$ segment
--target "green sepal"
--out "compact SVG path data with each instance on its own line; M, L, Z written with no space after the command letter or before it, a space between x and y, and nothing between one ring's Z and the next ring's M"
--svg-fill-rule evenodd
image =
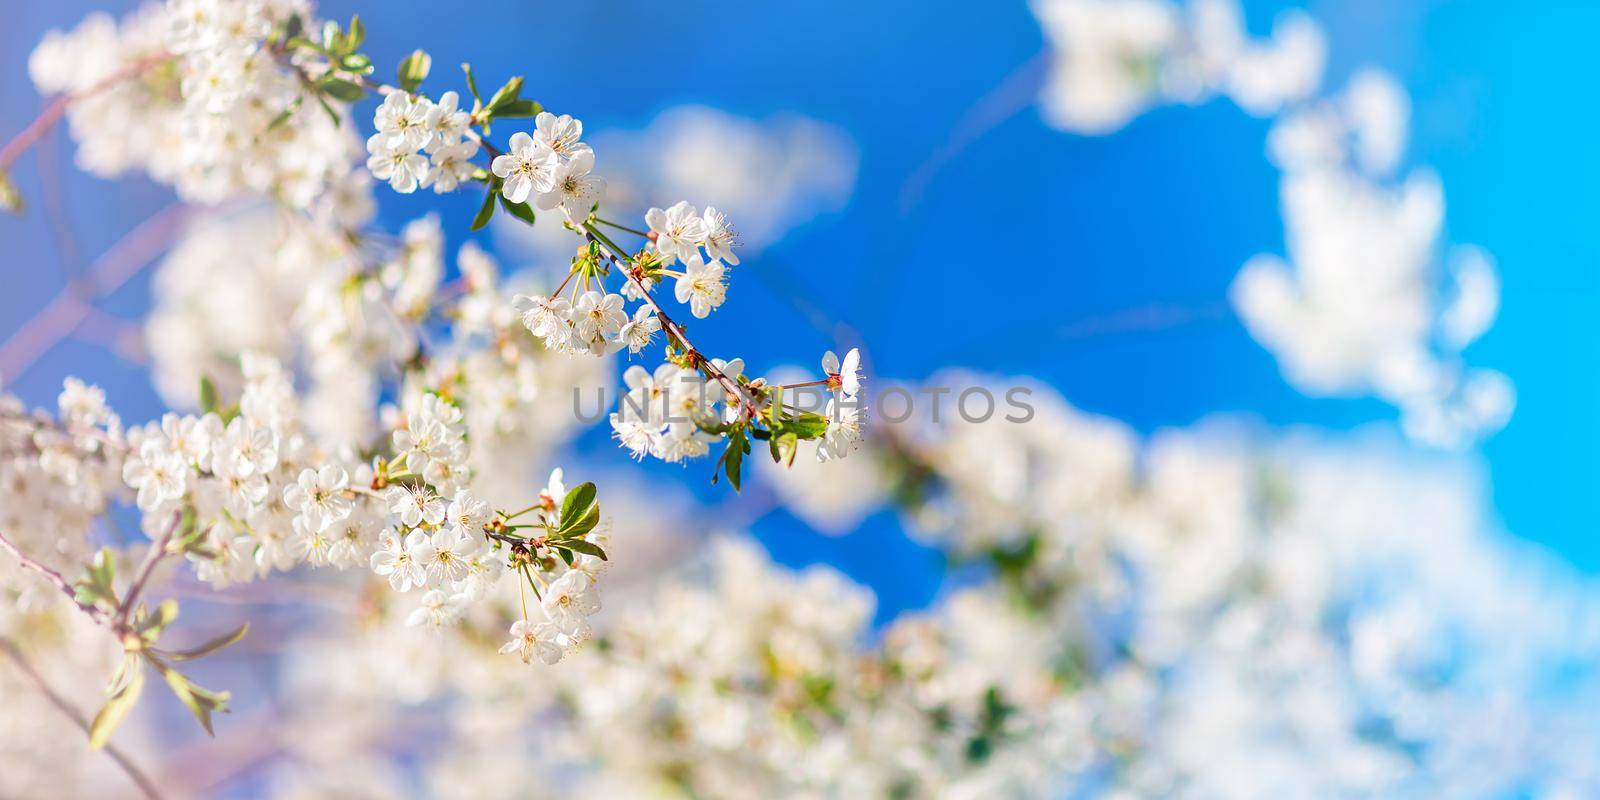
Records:
M484 199L473 219L470 228L473 232L479 230L487 225L493 215L496 197L499 192L499 184L497 180L492 180L489 185Z
M502 194L500 197L500 204L510 213L514 216L530 225L535 224L535 213L532 209L526 202L518 203L513 203L507 199Z
M431 56L423 50L417 49L403 59L398 68L398 78L400 87L409 93L415 92L431 71Z
M129 658L135 663L123 665L121 685L108 699L95 716L89 727L89 747L96 750L103 748L116 728L121 724L136 705L143 689L143 671L137 657L130 654Z
M247 633L249 629L249 624L245 623L231 631L196 647L178 651L165 652L164 657L176 662L193 661L227 647L241 640Z

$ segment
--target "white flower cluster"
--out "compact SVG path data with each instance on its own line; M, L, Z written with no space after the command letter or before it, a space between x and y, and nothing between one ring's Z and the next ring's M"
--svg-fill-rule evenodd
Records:
M686 792L705 797L764 796L1040 796L1050 785L1033 779L1085 758L1089 740L1082 729L1059 738L1042 735L1046 718L1026 712L1053 695L1053 681L1043 659L1028 661L1032 647L1002 655L989 649L1001 637L983 634L984 622L1004 627L1010 622L998 599L965 592L937 614L900 620L885 633L882 650L862 652L873 608L871 594L830 570L815 568L796 574L775 566L751 542L717 541L704 573L690 572L653 590L638 609L605 633L606 650L581 661L589 679L561 681L561 693L571 702L573 735L584 753L604 754L603 767L582 786L632 796L652 793L665 766L678 765L672 779Z
M409 624L439 626L454 623L466 606L484 598L510 568L544 591L543 616L519 622L536 641L541 659L552 663L587 636L586 616L597 608L592 581L603 565L592 520L582 534L558 535L566 492L559 469L532 509L538 523L506 525L522 515L494 511L467 488L471 477L463 411L435 394L411 394L392 438L394 458L362 462L346 450L328 451L301 428L299 404L288 374L275 360L244 354L244 389L236 410L192 415L166 414L160 421L122 431L97 390L71 381L62 395L60 423L11 411L6 415L5 470L33 462L40 489L15 496L36 499L45 513L60 506L55 516L31 521L61 523L59 552L88 545L87 521L102 513L119 488L105 484L106 473L119 470L142 515L142 527L154 540L181 531L181 547L200 579L217 587L256 579L303 564L331 568L369 567L399 593L421 588L422 600ZM534 526L550 532L536 539L509 532ZM569 550L556 560L547 543Z
M1035 0L1032 7L1051 45L1049 76L1040 99L1047 121L1061 129L1089 135L1114 132L1159 101L1199 103L1221 92L1249 113L1259 116L1272 114L1285 104L1311 96L1320 82L1327 48L1320 27L1301 10L1286 11L1277 18L1270 40L1251 41L1245 29L1238 0Z
M663 111L641 130L604 129L589 134L596 148L607 155L606 207L619 218L640 218L660 198L716 199L716 213L739 221L737 243L742 254L760 253L802 223L843 207L854 188L859 156L847 132L816 119L787 113L756 120L701 106L678 106ZM542 261L565 261L572 253L571 235L555 226L506 224L495 233L532 251ZM728 264L738 264L737 258L721 257Z
M501 193L510 203L525 203L532 197L540 210L562 209L568 219L577 222L582 221L602 198L606 181L591 173L596 162L591 147L580 141L583 130L582 122L567 115L558 116L542 110L536 117L534 135L519 131L510 138L508 153L497 155L491 163L491 172L503 181Z
M79 149L79 165L99 175L115 175L135 167L172 186L188 201L211 204L244 194L269 195L293 207L304 208L348 180L359 147L350 131L315 106L330 101L308 88L308 81L325 73L327 64L295 63L272 48L267 37L294 14L312 24L308 4L297 0L172 0L164 5L146 5L118 24L104 15L93 15L71 33L50 33L30 57L30 74L41 92L71 94L68 118Z
M858 448L863 438L866 409L865 398L860 395L862 386L859 349L848 350L842 362L832 350L825 353L822 362L826 385L830 392L828 401L823 413L829 425L818 443L817 457L820 462L841 459Z
M1503 373L1464 367L1459 353L1489 328L1498 309L1499 283L1487 254L1474 247L1453 247L1444 258L1449 270L1442 270L1438 253L1444 214L1443 191L1435 174L1422 168L1395 179L1405 141L1410 104L1402 88L1380 71L1359 72L1341 95L1283 117L1269 139L1273 160L1284 170L1282 189L1289 259L1262 255L1245 264L1232 286L1233 300L1251 333L1278 357L1289 380L1302 390L1317 395L1371 392L1399 407L1407 434L1420 442L1457 447L1501 428L1510 416L1515 393Z
M129 14L120 22L104 12L91 14L69 32L50 31L28 57L29 76L41 94L65 94L79 97L67 110L66 119L77 147L76 162L80 169L107 178L137 168L169 179L182 173L185 156L178 146L154 146L150 143L174 144L182 140L182 103L176 71L156 67L164 54L170 19L164 7L151 2ZM130 71L138 72L138 79L119 80Z
M850 451L861 436L861 411L829 408L836 425L811 411L790 417L780 407L764 413L758 406L770 396L781 400L782 389L744 378L741 360L707 359L685 336L651 293L665 278L675 278L674 297L702 319L727 300L727 270L738 263L736 234L725 213L710 205L703 211L682 201L666 209L652 208L645 214L646 230L636 230L597 215L607 182L594 174L595 151L582 141L583 123L570 116L551 114L534 101L519 98L524 78L514 77L484 102L468 66L465 76L474 101L471 113L458 109L458 96L448 91L437 104L418 91L432 62L419 50L400 65L401 88L378 86L387 97L373 119L377 130L368 141L370 171L403 193L431 184L444 192L468 179L483 181L489 188L472 227L488 224L498 206L531 225L537 210L561 210L563 226L585 240L562 283L549 295L517 295L512 303L524 326L554 352L603 356L626 349L633 355L650 346L658 333L667 332L668 363L653 376L640 370L629 374L629 399L643 396L659 409L674 405L685 414L670 419L638 409L620 411L611 418L618 435L637 456L652 452L671 462L708 453L712 443L726 438L728 447L718 465L737 489L750 438L769 440L774 460L792 460L798 441L828 437L818 454L836 458ZM532 116L535 130L514 132L504 153L485 140L491 121ZM618 246L600 225L645 238L635 253ZM710 406L719 400L697 397L714 382L727 407L719 423ZM493 157L486 171L469 163L480 147ZM684 382L668 397L659 381ZM618 292L607 287L608 277L622 282ZM441 157L450 159L449 175L441 173ZM463 156L445 155L463 146ZM854 392L842 399L854 404Z
M710 447L719 437L702 429L698 422L709 419L716 420L741 413L737 401L727 404L727 397L700 373L672 364L662 364L652 372L638 365L629 367L623 376L627 391L619 403L619 410L611 415L611 424L617 440L639 460L649 454L670 463L706 455ZM716 364L717 369L737 375L742 371L742 361Z
M28 412L18 397L0 394L0 487L4 487L6 502L0 504L0 531L26 552L37 553L43 561L55 567L86 562L93 548L91 536L101 515L127 492L119 476L127 450L121 419L107 407L103 391L70 377L58 397L57 416ZM15 609L49 608L56 605L56 590L37 581L5 558L5 587L16 590ZM6 616L0 608L0 631L8 627Z
M13 764L0 773L0 794L11 797L116 795L127 790L127 779L104 754L85 748L81 726L60 712L56 699L79 708L93 707L99 698L102 677L114 668L120 652L108 641L103 630L68 605L52 602L14 613L8 602L0 607L0 690L6 700L5 714L0 714L0 753ZM125 729L119 747L136 758L155 750L152 727L134 720ZM32 669L45 680L56 698L46 697L9 653L9 647L24 647L25 658ZM8 589L32 583L10 573L10 564L0 565L4 589L0 589L0 598L8 598ZM37 635L38 631L50 631L48 636Z
M1252 336L1273 352L1296 388L1314 395L1371 393L1398 407L1408 437L1433 446L1460 447L1504 427L1515 403L1514 389L1503 373L1464 366L1460 351L1486 331L1498 310L1499 285L1490 256L1475 247L1456 247L1438 256L1444 209L1442 188L1433 172L1418 168L1398 179L1410 116L1409 99L1391 76L1373 69L1358 71L1340 95L1317 99L1325 56L1323 37L1317 24L1299 10L1280 14L1269 44L1249 43L1236 0L1189 0L1186 10L1170 0L1040 0L1034 9L1052 42L1053 73L1040 101L1052 125L1078 133L1101 134L1116 130L1161 98L1198 100L1221 90L1251 114L1277 116L1268 144L1271 160L1283 170L1282 191L1288 258L1262 254L1243 266L1231 290L1232 299Z
M529 470L578 426L566 388L599 384L606 365L595 360L555 358L522 330L511 309L497 264L473 244L459 252L460 282L446 287L442 229L431 217L408 224L396 243L374 231L353 247L341 225L293 214L252 211L200 219L187 230L156 273L154 306L145 328L157 387L172 407L194 407L201 377L209 377L224 394L235 395L242 389L239 354L253 351L305 367L307 424L318 439L333 445L368 446L379 428L379 391L400 375L430 386L456 382L473 388L458 395L476 443L471 454L479 475L499 493L516 491L538 480ZM448 318L448 330L423 327Z
M559 296L517 296L515 308L530 331L541 338L549 349L563 352L602 355L625 349L634 354L649 346L663 327L652 302L644 302L646 294L667 275L675 275L674 296L678 302L688 305L695 318L704 318L727 300L727 267L740 263L733 249L737 239L725 216L711 206L702 214L684 201L666 209L652 208L646 216L651 240L651 269L642 280L626 279L619 293L574 288L575 300ZM641 303L630 315L625 305L630 301ZM513 191L508 180L506 187L508 199ZM681 261L681 270L667 269ZM541 194L540 204L552 194Z
M935 612L897 620L868 651L858 645L870 608L860 590L825 571L793 577L744 546L719 545L709 571L692 570L634 601L575 672L558 675L556 695L527 710L531 720L563 707L579 746L572 769L592 769L580 786L634 796L669 786L700 796L787 795L1052 796L1111 789L1134 795L1281 796L1436 794L1513 791L1591 793L1597 785L1583 755L1600 742L1600 727L1576 710L1597 690L1597 586L1567 573L1529 568L1527 553L1505 551L1484 539L1473 482L1452 465L1421 461L1388 448L1290 440L1264 443L1226 423L1164 434L1145 446L1116 422L1085 416L1043 390L1036 393L1043 436L995 437L997 424L932 426L898 446L922 468L930 512L914 517L956 554L994 554L995 584L954 593ZM451 760L529 746L543 759L548 748L480 736L456 739ZM463 718L482 716L468 699Z
M394 91L387 95L375 114L376 133L367 139L368 168L377 179L386 180L395 191L405 193L428 187L441 194L454 191L474 173L473 159L480 149L477 139L470 136L470 114L458 108L459 98L456 92L445 92L436 103L425 97Z

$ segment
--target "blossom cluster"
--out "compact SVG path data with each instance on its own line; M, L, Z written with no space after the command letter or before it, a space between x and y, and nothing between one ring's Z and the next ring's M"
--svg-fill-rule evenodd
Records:
M1497 371L1466 367L1459 353L1488 329L1498 310L1499 284L1490 257L1479 248L1457 245L1440 254L1444 216L1443 190L1436 175L1421 167L1396 178L1405 142L1410 100L1389 75L1370 69L1356 74L1341 94L1283 116L1268 139L1272 158L1283 171L1282 194L1289 258L1263 254L1244 264L1232 288L1233 300L1251 333L1278 357L1289 380L1308 394L1321 395L1368 391L1400 407L1405 430L1415 441L1457 447L1503 427L1515 402L1510 380Z
M0 483L10 501L0 506L0 528L19 547L38 554L54 567L87 562L93 550L90 534L98 518L119 501L126 490L121 481L122 464L128 452L122 421L106 404L103 391L76 379L68 379L59 395L56 414L32 413L15 396L0 395ZM15 608L32 609L54 606L53 589L20 571L8 572L7 588L16 591Z
M843 208L854 187L859 156L849 134L835 126L791 111L754 119L705 106L687 105L665 109L640 130L601 129L589 136L596 150L605 153L607 182L604 200L613 219L641 218L663 198L714 199L717 212L738 222L736 254L748 258L759 255L802 223ZM508 224L495 232L542 262L564 263L572 254L571 233L558 226Z
M473 229L485 226L498 207L532 225L538 211L560 211L563 226L584 240L561 283L551 294L518 294L512 305L525 327L551 351L572 355L608 355L626 349L633 356L651 345L658 333L667 332L668 363L656 371L661 382L687 377L668 399L660 385L642 388L640 373L631 372L624 401L654 392L647 405L665 409L669 400L685 415L673 420L620 406L612 421L618 438L639 457L649 452L671 462L707 454L713 442L727 441L719 466L737 490L750 437L770 441L773 460L792 462L798 442L833 435L819 453L835 459L847 454L859 438L863 417L851 391L849 410L827 408L837 425L812 410L790 413L782 404L782 389L742 376L742 359L707 359L690 341L652 293L667 278L675 279L674 296L697 318L704 318L726 301L728 268L739 263L736 234L725 213L710 205L703 211L683 200L666 209L652 208L645 214L645 231L599 217L606 181L594 173L595 153L583 140L583 122L568 115L556 115L520 95L523 79L514 76L485 101L468 64L462 66L473 102L468 112L455 92L445 92L436 103L420 90L431 69L431 59L419 49L398 70L399 86L362 83L386 96L374 115L375 132L368 140L370 172L404 194L431 184L440 193L458 187L464 179L481 181L488 187ZM492 121L533 117L533 132L513 132L503 153L487 140ZM632 253L615 243L600 226L641 236L645 241ZM487 170L470 163L481 148L491 156ZM721 421L709 412L718 401L725 403ZM621 283L614 292L608 278Z
M1407 436L1423 444L1462 447L1504 426L1515 403L1515 391L1503 373L1464 365L1460 351L1486 331L1498 310L1499 283L1490 255L1474 247L1441 248L1444 206L1438 177L1422 167L1400 175L1410 116L1409 98L1391 75L1371 68L1357 70L1342 93L1319 97L1326 48L1319 24L1297 9L1278 15L1270 42L1250 42L1237 0L1042 0L1033 6L1051 44L1051 73L1040 99L1048 122L1078 134L1110 134L1159 101L1195 101L1221 91L1252 115L1275 118L1266 150L1283 173L1281 192L1288 256L1258 255L1240 269L1230 297L1251 334L1277 357L1288 380L1311 395L1372 394L1398 407Z
M441 625L453 622L462 605L482 599L509 568L529 571L529 580L563 586L541 643L580 641L584 626L566 610L574 596L581 598L604 556L588 537L595 521L580 535L554 536L563 525L559 510L568 493L558 470L533 509L536 525L505 525L519 516L494 511L467 488L471 477L462 411L435 394L413 395L392 438L394 457L367 462L321 448L299 427L296 397L287 373L275 361L245 355L245 385L236 410L192 415L167 414L158 422L128 430L121 478L133 492L147 531L154 533L178 514L195 533L184 551L202 581L218 586L249 581L302 564L340 569L368 567L397 591L422 590L422 601L411 623ZM553 533L527 543L512 530L535 526ZM563 548L566 564L550 561ZM572 571L585 573L584 579L564 577Z
M405 193L431 186L436 193L452 192L476 170L472 161L480 149L477 140L467 136L470 120L469 113L458 108L459 98L456 92L445 92L436 103L422 96L413 97L402 92L393 92L386 97L375 115L376 133L367 139L368 168L377 179L388 181L395 191Z
M285 56L272 38L293 18L315 27L307 4L290 0L239 3L234 0L172 0L139 8L119 24L104 14L92 15L70 33L51 32L29 58L30 75L41 92L66 94L72 101L66 113L79 149L78 164L96 174L111 176L136 168L171 186L190 202L213 204L239 196L268 195L292 207L307 208L352 177L351 162L359 147L348 125L341 125L342 101L320 90L318 82L336 77L338 65Z
M1325 35L1305 11L1289 10L1277 16L1270 39L1254 40L1247 34L1239 0L1037 0L1031 4L1050 43L1051 67L1040 100L1046 119L1059 128L1083 134L1110 134L1158 102L1199 103L1221 93L1255 116L1267 116L1289 103L1309 97L1318 87L1326 57Z
M428 186L443 194L472 179L489 185L475 230L499 207L531 224L535 211L559 209L587 245L569 273L587 349L602 356L621 348L601 341L615 337L637 354L662 330L672 331L669 360L717 385L744 415L696 432L700 447L726 436L725 469L736 488L749 437L770 439L775 460L828 430L820 415L776 407L754 421L756 403L783 390L744 380L739 364L702 358L648 292L670 272L679 278L678 297L700 318L725 301L724 264L738 264L732 227L718 210L673 206L667 243L628 255L595 227L603 187L579 122L521 98L518 77L484 101L468 68L469 111L454 91L432 99L418 91L430 63L420 50L400 64L398 87L375 82L359 17L344 25L316 20L308 2L173 0L115 23L97 16L70 34L53 34L35 51L29 66L40 89L57 93L85 159L105 175L138 166L197 204L236 201L188 227L156 277L157 301L147 329L158 384L175 406L199 409L125 429L93 387L69 382L58 419L27 413L7 398L4 462L15 486L57 518L44 542L23 535L3 540L27 575L17 607L61 592L123 647L125 656L89 735L101 747L138 699L147 667L156 669L207 729L229 696L200 688L170 666L230 645L246 634L245 626L191 651L156 646L178 613L175 599L151 607L142 594L167 558L183 556L200 581L218 589L306 566L367 572L408 600L407 626L435 631L457 625L488 598L516 583L519 613L501 652L553 664L590 637L606 538L593 483L567 488L558 469L536 503L515 513L492 507L482 498L526 490L528 467L571 432L571 415L551 413L562 399L544 389L587 382L597 370L528 332L494 262L472 244L459 252L459 278L446 285L442 230L434 217L414 221L396 238L373 228L372 176L405 193ZM93 550L118 515L132 512L150 541L125 590L115 576L126 549ZM366 170L359 170L347 105L380 93ZM487 140L491 121L531 117L534 131L513 133L506 153ZM627 298L649 306L613 326L622 297L604 289L613 269L623 272ZM162 146L115 150L110 138L142 127ZM86 123L93 114L127 123L105 132ZM831 453L842 455L853 440L835 435ZM493 156L485 168L472 163L480 149ZM87 46L96 58L74 59Z
M541 763L571 791L707 796L1058 796L1082 792L1223 796L1453 794L1483 789L1587 793L1595 787L1583 756L1600 738L1600 730L1571 705L1594 692L1599 645L1589 616L1545 613L1600 598L1592 581L1536 568L1485 539L1474 482L1455 465L1405 454L1396 447L1262 436L1220 420L1142 440L1121 423L1084 414L1040 387L1036 418L1014 435L957 418L880 426L869 457L851 461L899 488L874 503L898 502L913 530L986 576L871 633L871 594L831 570L779 568L750 540L721 539L675 570L614 578L607 606L627 612L595 625L596 644L536 690L502 669L463 670L391 617L350 645L309 644L295 656L307 725L382 698L444 702L463 727L421 760L430 786L445 796L494 796L494 763ZM379 742L357 730L331 747L336 762L363 764L362 781L385 786L394 760L370 758ZM685 539L649 529L622 547L680 552ZM297 771L293 786L329 788L327 770ZM862 480L832 470L799 475L807 483ZM1556 698L1540 680L1547 669L1563 672ZM814 511L785 492L797 514ZM638 525L662 524L653 510Z
M588 279L573 287L572 298L560 296L518 296L515 307L528 329L543 340L547 348L562 352L602 355L626 349L634 355L650 345L663 327L653 302L644 302L645 296L667 277L676 277L672 292L677 302L688 305L693 316L703 319L726 301L728 267L740 263L733 251L735 236L724 215L709 206L703 215L684 201L668 209L652 208L646 216L649 237L638 280L625 276L619 292L606 291L602 267L585 265L585 278L592 274L600 288L588 289ZM625 307L629 301L640 302L630 315ZM591 251L590 258L600 258L598 246ZM681 270L669 269L681 261Z

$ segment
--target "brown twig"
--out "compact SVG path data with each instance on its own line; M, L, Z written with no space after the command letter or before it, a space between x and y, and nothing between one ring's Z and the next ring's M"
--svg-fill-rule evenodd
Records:
M159 538L153 542L137 572L121 605L117 620L118 627L126 626L129 617L136 605L141 594L159 562L168 555L167 548L184 517L182 512L175 512L171 520Z
M109 626L113 621L111 615L97 606L80 602L77 598L77 593L73 586L61 573L26 554L1 532L0 535L0 547L11 553L26 568L40 575L62 592L79 608L100 624Z
M44 136L60 119L72 104L88 98L142 73L150 68L171 58L170 54L162 52L146 56L128 64L90 87L79 92L64 94L51 101L36 118L4 145L0 147L0 170L7 168L25 151Z
M601 252L626 278L651 307L660 321L663 329L681 345L690 364L701 369L720 384L729 397L736 398L753 419L760 416L760 410L751 397L733 380L696 349L688 339L681 326L669 316L637 274L637 268L633 266L631 257L616 253L616 247L590 224L584 223L584 234L585 238L599 247Z
M63 697L51 688L42 675L11 640L0 636L0 652L5 653L24 675L51 704L85 733L89 732L90 726L85 716ZM124 754L114 745L106 744L102 749L119 767L147 798L160 800L162 795L151 780Z

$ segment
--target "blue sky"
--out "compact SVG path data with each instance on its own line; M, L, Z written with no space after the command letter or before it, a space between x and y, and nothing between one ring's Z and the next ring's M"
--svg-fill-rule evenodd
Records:
M440 78L470 59L483 82L526 73L526 95L583 118L590 129L642 127L664 108L694 102L753 117L792 110L840 126L861 152L857 189L845 210L797 228L753 268L799 287L832 317L853 327L879 374L915 380L949 364L1039 378L1079 406L1149 431L1223 413L1248 415L1269 424L1342 430L1393 422L1395 411L1376 401L1313 399L1296 393L1226 307L1226 287L1251 254L1283 251L1276 174L1262 154L1267 125L1223 102L1155 110L1111 137L1083 138L1052 131L1029 106L1008 115L932 173L911 205L905 189L994 88L1025 70L1042 48L1041 33L1024 3L822 0L804 3L487 1L456 4L322 2L328 17L362 11L373 57L386 71L414 46L430 49ZM1330 87L1360 65L1392 70L1414 97L1409 163L1434 166L1445 184L1448 240L1485 246L1497 259L1504 284L1501 320L1465 354L1469 362L1505 371L1517 385L1520 403L1510 425L1481 448L1493 483L1492 512L1517 536L1548 545L1586 571L1600 571L1597 388L1595 185L1600 182L1591 52L1600 6L1544 2L1536 15L1487 0L1403 3L1357 0L1307 6L1331 35ZM816 536L778 511L755 528L781 561L832 563L877 589L885 613L925 603L936 591L939 559L906 539L889 513L840 540ZM810 328L785 295L745 270L724 310L696 327L698 337L731 344L756 367L809 361L832 343ZM77 247L92 257L167 199L164 191L141 180L106 182L71 173L65 138L55 148ZM60 289L66 263L37 206L24 220L0 219L8 290L0 295L0 334L7 334ZM47 402L68 373L98 381L130 420L154 415L159 407L144 371L89 343L69 341L9 387L33 403ZM26 54L46 28L74 24L87 10L129 3L18 3L0 37L0 128L8 135L26 123L40 103L24 79ZM383 223L393 228L437 203L431 195L402 198L384 192ZM465 240L476 198L462 194L441 207L453 247ZM113 314L138 318L149 302L143 277L106 304ZM704 484L710 465L655 470L710 499L727 490ZM584 457L604 466L622 463L601 432L582 439ZM1245 3L1250 25L1264 32L1281 3ZM31 157L17 172L22 189L37 198L37 170ZM1148 313L1169 320L1151 330L1126 330L1122 323Z

